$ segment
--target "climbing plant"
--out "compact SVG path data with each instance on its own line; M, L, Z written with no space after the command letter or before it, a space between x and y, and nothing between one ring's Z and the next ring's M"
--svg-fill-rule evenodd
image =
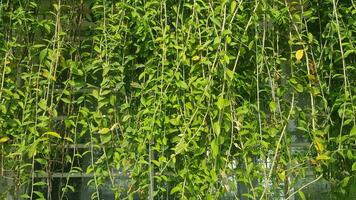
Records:
M92 199L105 199L104 191L109 190L115 199L289 199L311 199L312 195L307 189L318 183L327 184L326 199L347 199L355 195L356 173L356 121L355 116L356 86L356 2L331 0L320 1L294 0L94 0L0 0L0 128L1 164L0 197L12 196L25 199L67 199L82 188L73 181L75 176L84 177Z

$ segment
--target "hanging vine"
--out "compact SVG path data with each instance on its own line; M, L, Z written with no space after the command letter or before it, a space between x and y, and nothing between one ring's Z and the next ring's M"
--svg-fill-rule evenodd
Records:
M88 186L87 192L94 199L103 199L108 192L116 199L290 199L295 196L304 199L312 199L315 195L309 188L316 184L327 184L326 197L347 199L356 193L356 121L355 117L356 69L355 65L356 5L355 1L257 0L177 0L130 0L120 1L98 0L0 0L0 136L1 154L0 199L10 195L17 199L69 199L82 190L80 184Z

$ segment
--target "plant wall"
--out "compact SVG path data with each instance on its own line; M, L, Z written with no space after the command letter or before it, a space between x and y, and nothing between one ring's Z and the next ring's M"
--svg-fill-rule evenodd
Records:
M304 190L321 181L327 182L329 199L347 199L355 192L356 172L356 128L355 124L356 78L356 2L331 0L320 1L293 0L24 0L0 0L0 114L1 178L8 183L0 195L26 199L66 199L81 188L71 183L72 175L77 173L91 178L86 184L93 189L91 199L103 199L102 187L112 191L116 199L217 199L227 197L234 199L309 199ZM59 184L55 183L57 173L62 174ZM126 185L119 181L121 176L126 178ZM311 181L302 181L309 174Z

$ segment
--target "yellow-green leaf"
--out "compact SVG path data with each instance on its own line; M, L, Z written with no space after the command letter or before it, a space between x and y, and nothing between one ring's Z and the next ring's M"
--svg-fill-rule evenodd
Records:
M298 191L298 193L300 197L302 200L306 200L306 198L303 192L302 191Z
M354 126L350 132L350 136L355 136L356 134L356 126Z
M182 184L180 183L176 185L170 192L170 194L173 194L182 190Z
M356 162L354 162L352 166L352 171L356 171Z
M220 135L221 129L219 122L214 122L213 127L214 132L218 137Z
M183 141L181 141L176 145L175 149L174 149L176 154L178 154L182 152L187 148L188 144Z
M200 57L196 55L197 56L192 57L193 62L194 61L196 61L200 60Z
M285 171L281 171L283 172L278 173L279 178L283 181L284 181L286 176Z
M47 110L47 103L45 99L41 99L39 103L38 104L39 107L43 110Z
M10 138L6 136L0 138L0 143L4 143L8 141Z
M269 104L269 109L270 107L271 112L275 112L277 108L277 105L275 101L271 101Z
M231 2L230 13L234 13L237 5L237 2L235 1L233 1Z
M56 81L56 79L53 75L49 74L51 73L46 70L42 72L42 76L44 76L44 77L53 81Z
M106 134L110 132L110 129L108 128L103 128L98 132L101 134Z
M322 152L324 149L324 145L319 141L315 141L315 146L318 151L318 152Z
M220 111L221 110L224 108L224 107L229 106L230 102L228 99L224 99L223 97L219 97L217 102L216 103L216 104Z
M61 139L61 137L59 133L53 132L45 132L44 135L48 135Z
M331 158L329 156L322 154L318 156L317 155L316 160L328 160Z
M67 137L64 137L64 139L72 143L74 142L71 138Z
M304 53L303 49L299 49L301 50L297 50L295 55L297 60L299 61L303 58L304 54Z
M216 158L219 152L219 147L216 140L215 139L209 144L211 145L211 149L213 157Z

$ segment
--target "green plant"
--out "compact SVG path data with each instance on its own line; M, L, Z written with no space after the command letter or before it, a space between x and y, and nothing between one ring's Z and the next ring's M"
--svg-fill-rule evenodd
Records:
M322 179L331 186L329 198L347 198L353 190L356 168L355 77L355 40L356 3L332 0L321 1L291 0L258 1L213 0L144 0L111 1L107 0L53 1L29 0L1 0L0 5L0 119L1 176L14 182L7 192L20 198L37 199L65 199L80 189L72 181L75 174L91 177L86 183L92 190L91 199L101 199L104 187L113 192L116 199L148 198L153 199L214 199L225 198L248 199L289 199L296 195L302 199L311 198L304 190ZM300 181L312 172L312 180L305 183Z

